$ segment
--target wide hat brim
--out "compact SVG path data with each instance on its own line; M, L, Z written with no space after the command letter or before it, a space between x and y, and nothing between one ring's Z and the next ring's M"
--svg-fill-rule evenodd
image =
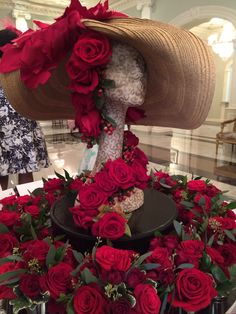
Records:
M213 98L215 85L215 71L212 54L206 44L200 39L190 32L161 22L134 18L119 18L102 22L94 20L83 20L85 26L106 35L111 39L126 43L137 49L144 58L147 69L147 89L144 103L141 108L145 110L147 116L136 123L142 125L165 126L191 129L200 126L207 117ZM71 102L70 92L68 88L69 79L65 70L65 64L62 63L53 73L49 81L35 90L28 90L21 81L19 71L8 73L1 76L1 82L10 102L17 111L28 118L39 120L60 119L74 119L74 112Z

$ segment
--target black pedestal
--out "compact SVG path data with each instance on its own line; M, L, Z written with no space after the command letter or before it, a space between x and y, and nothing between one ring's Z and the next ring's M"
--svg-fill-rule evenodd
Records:
M177 213L175 203L167 196L157 191L147 189L144 193L144 205L135 211L133 213L128 223L130 227L132 235L131 237L125 236L113 242L114 247L122 249L129 249L137 251L144 254L148 248L150 240L156 230L163 231L171 227L173 219L175 219ZM55 203L51 211L51 216L54 235L65 234L74 248L81 252L90 251L96 242L96 238L84 230L79 228L75 225L71 214L68 208L73 207L76 195L72 195L63 198Z

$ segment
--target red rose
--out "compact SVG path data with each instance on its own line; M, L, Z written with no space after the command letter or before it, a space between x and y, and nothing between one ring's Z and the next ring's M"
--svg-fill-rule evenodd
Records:
M48 253L50 247L48 243L42 240L31 240L33 241L28 241L21 244L21 249L24 251L23 256L26 261L32 260L33 259L37 259L40 265L44 265L46 260L46 257Z
M0 235L0 258L5 257L9 255L12 255L14 246L15 247L18 247L18 241L12 234L8 233L5 233Z
M69 185L69 189L70 189L77 192L79 191L83 184L83 182L78 178L74 179Z
M218 250L223 257L224 259L224 266L229 267L236 263L236 245L235 243L233 244L228 243L218 247Z
M40 285L43 291L49 291L50 295L53 299L57 299L60 295L60 294L64 294L70 290L71 288L71 280L72 278L70 273L71 273L73 269L70 265L63 262L61 262L55 266L51 267L48 271L44 276L40 278Z
M212 300L219 293L213 288L214 284L211 276L197 269L193 268L191 269L184 269L178 273L176 281L176 292L172 301L171 306L183 308L187 312L192 312L198 311L205 308L210 304ZM170 296L170 299L174 296Z
M120 271L116 270L107 271L103 269L101 269L100 273L100 277L103 282L107 282L113 285L119 284L124 281L125 276L125 272Z
M112 240L115 240L123 236L125 232L125 226L127 222L127 220L117 213L113 212L111 213L107 213L103 215L101 219L97 222L93 224L92 229L92 233L93 235Z
M202 256L203 251L205 246L203 242L199 240L185 240L187 241L182 241L178 246L176 251L177 255L176 260L177 265L179 265L183 263L189 263L194 264L194 266L198 268L199 264L199 260Z
M161 284L165 286L170 286L174 283L175 277L173 270L169 268L170 269L163 269L158 272L158 282L159 280Z
M104 245L101 247L96 249L96 261L104 270L108 271L112 270L116 270L125 272L130 268L132 261L133 252L132 251L117 249L113 248L109 246Z
M218 188L211 184L208 184L207 186L207 190L205 192L209 197L213 197L222 192L218 189Z
M16 203L17 197L16 195L11 195L13 196L9 196L4 198L0 200L0 204L2 204L3 208L2 206L2 210L7 209L8 206L10 206L10 207Z
M54 194L52 193L54 192L48 192L45 197L48 202L50 206L55 202L56 198Z
M107 196L103 191L98 188L97 184L90 184L88 185L84 185L80 190L78 195L81 206L83 209L90 210L98 209L99 206L106 203L107 201Z
M122 298L117 299L109 304L109 313L112 314L129 314L131 310L131 306L130 302L126 299L121 297Z
M206 210L209 211L211 207L211 198L209 196L198 193L197 193L194 198L194 202ZM203 202L203 204L201 204L202 200ZM200 202L200 205L199 203Z
M136 135L134 134L130 131L125 131L124 134L124 145L127 147L136 147L138 145L139 141L138 137L134 136Z
M145 168L148 163L148 159L144 152L137 147L134 150L133 154L133 158L140 162Z
M74 296L73 302L74 308L75 313L78 314L102 314L106 313L107 305L107 303L105 297L97 284L93 283L91 283L84 286L79 287Z
M99 78L98 73L96 69L89 69L91 70L79 71L77 76L76 79L72 80L69 86L72 91L81 94L86 94L86 95L95 90L99 82Z
M206 191L207 187L206 182L202 180L192 180L188 182L187 185L188 190L192 192L201 192Z
M88 32L81 35L76 43L73 48L73 54L79 64L80 69L87 69L93 67L100 67L108 63L110 59L112 52L111 47L109 41L107 37L97 32Z
M135 123L139 120L146 117L145 112L143 109L140 109L136 107L129 107L126 113L126 123L132 123L130 124Z
M147 259L147 262L150 263L155 263L160 264L160 267L157 269L159 270L162 268L170 268L172 265L170 258L170 255L167 249L166 248L158 247L157 247Z
M147 169L136 160L134 160L134 162L132 164L132 168L134 173L135 181L135 186L139 188L140 189L145 190L143 189L147 188L148 182L150 178L147 174Z
M158 314L160 309L161 303L159 296L158 297L157 292L154 287L149 284L139 284L139 285L135 287L134 294L135 297L137 302L135 308L136 312L142 314Z
M93 220L96 215L97 217L98 212L96 209L92 210L86 210L78 206L74 206L76 207L70 208L70 211L73 215L73 219L76 225L77 225L82 228L87 229L91 227L94 222Z
M72 103L75 109L75 111L80 113L81 114L86 114L95 108L94 100L93 98L93 94L92 92L88 94L86 94L72 93Z
M134 267L136 268L132 268L128 273L127 278L126 280L129 287L134 288L138 285L138 284L143 283L146 278L145 272L140 270L141 269Z
M41 295L40 294L41 291L39 281L40 276L35 274L23 274L21 278L20 277L19 287L21 291L26 296L32 299L32 298L36 298Z
M38 206L34 205L32 205L24 207L24 211L32 216L32 217L37 218L39 217L40 213L40 208Z
M48 181L44 183L44 187L45 191L50 192L48 191L62 190L64 186L64 181L62 179L58 178L52 178L54 179L49 179Z
M213 263L220 265L223 265L224 263L224 259L222 255L218 252L219 251L211 247L207 246L206 248L206 252L210 257Z
M84 115L78 114L76 115L75 124L76 126L82 134L89 137L93 137L97 138L100 135L101 131L100 127L101 121L101 116L99 112L95 109L90 111L86 114L82 114Z
M230 218L226 217L214 217L214 220L220 224L221 225L221 229L226 230L231 230L236 228L236 223L235 219Z
M10 288L7 286L2 285L1 287L0 285L0 299L5 299L9 300L17 298L16 297L16 295L14 293L12 288ZM11 262L7 262L1 265L0 266L0 275L2 275L2 274L16 270L17 268L15 264L16 263Z
M101 190L103 190L109 196L113 195L117 190L117 186L116 185L113 181L109 175L107 171L103 170L98 172L97 172L95 176L95 181Z
M1 223L8 227L13 227L19 221L20 217L20 213L12 211L5 210L1 210L3 211L0 211L0 223Z
M108 161L105 165L105 166L108 171L109 175L117 186L118 187L122 189L127 189L133 186L134 186L135 181L133 173L132 168L125 163L125 161L120 158L113 161Z
M28 205L32 202L32 197L28 195L22 195L24 196L19 196L17 199L18 206L19 205L23 205L21 206Z

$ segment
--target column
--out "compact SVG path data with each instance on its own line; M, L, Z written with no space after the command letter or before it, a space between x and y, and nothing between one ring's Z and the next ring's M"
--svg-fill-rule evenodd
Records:
M232 57L233 61L232 65L231 80L229 97L229 105L226 109L226 119L230 119L235 117L236 115L236 40L233 40L234 48L234 52Z
M154 1L152 0L138 0L137 3L137 10L141 11L141 18L148 19L152 18L151 17L151 11L153 4Z

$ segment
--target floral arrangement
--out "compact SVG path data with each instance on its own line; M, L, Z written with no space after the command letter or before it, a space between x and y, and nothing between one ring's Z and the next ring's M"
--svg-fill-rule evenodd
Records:
M112 47L110 42L107 37L97 32L86 29L83 24L82 20L86 18L98 20L103 20L116 17L127 16L122 13L108 10L108 0L105 0L103 4L99 2L95 7L88 9L80 4L79 0L72 0L69 6L61 17L57 18L55 22L51 25L43 23L39 21L34 21L36 25L41 29L35 30L31 29L24 33L14 40L14 44L8 44L1 48L4 53L0 66L0 73L6 73L17 70L20 70L21 79L29 89L34 89L41 85L45 85L50 78L53 70L55 70L63 60L67 58L66 69L70 82L68 86L71 92L71 98L72 104L75 110L75 125L79 130L81 141L87 143L87 147L90 148L99 141L99 137L102 131L110 135L114 130L116 126L116 122L107 115L105 104L105 89L114 87L114 82L106 77L106 68L111 58L112 52ZM127 111L127 122L132 121L133 123L137 120L145 116L143 110L131 107Z
M130 236L131 232L127 223L131 215L131 212L125 212L122 207L122 202L131 196L135 192L135 188L143 189L147 188L150 177L147 174L147 167L148 160L144 153L137 147L139 140L131 131L125 131L124 136L124 142L123 157L113 161L109 160L105 163L102 169L93 176L89 174L82 174L78 177L76 190L78 193L78 204L69 210L72 212L75 224L84 229L90 229L93 235L112 240L116 240L126 234Z
M1 200L0 223L0 299L10 300L15 313L24 308L34 309L38 304L46 303L48 313L97 313L127 313L131 314L168 313L168 308L176 307L188 311L196 311L208 307L216 295L224 295L234 287L236 282L236 244L235 240L236 226L236 216L232 209L236 207L236 202L228 203L223 200L223 193L207 180L196 178L189 181L183 176L171 176L164 172L156 171L151 173L149 184L151 188L161 191L173 199L178 207L178 217L171 232L162 236L158 231L150 244L149 252L141 256L134 251L117 249L107 245L100 245L99 239L93 250L84 254L76 251L70 244L52 236L51 232L49 212L52 203L66 193L81 189L81 178L71 178L66 172L66 178L60 177L46 181L42 190L36 191L30 196L11 196Z

